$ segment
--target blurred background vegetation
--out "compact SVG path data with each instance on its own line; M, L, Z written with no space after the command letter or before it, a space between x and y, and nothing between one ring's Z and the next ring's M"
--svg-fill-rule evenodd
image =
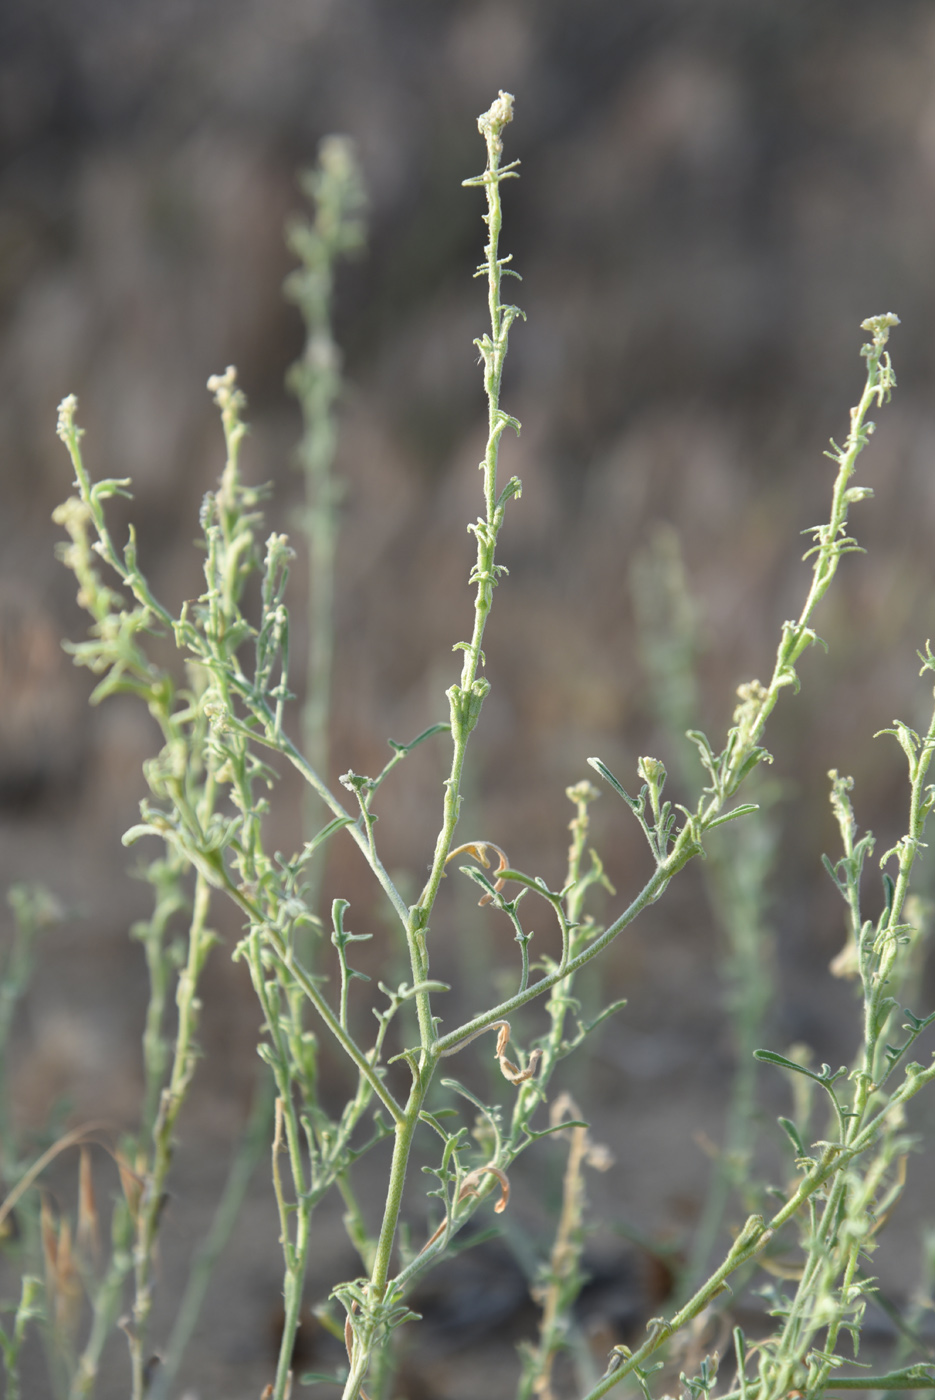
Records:
M903 320L891 343L900 386L856 477L877 495L852 516L860 544L817 622L831 650L805 658L802 695L784 697L769 736L784 828L771 893L777 948L770 1045L806 1042L835 1065L850 1056L850 991L824 973L843 940L843 911L818 859L833 843L826 770L855 774L857 818L887 840L903 830L904 766L892 740L870 738L897 715L914 724L926 706L914 653L935 630L932 536L935 512L935 15L926 0L447 0L12 0L0 25L0 880L42 879L78 916L54 936L19 1025L13 1087L22 1121L40 1124L65 1094L75 1114L133 1117L140 1085L138 1040L146 990L141 956L125 932L146 904L118 838L134 819L155 731L129 701L87 711L88 680L59 651L59 638L83 634L70 576L54 561L51 511L70 486L54 412L64 393L77 392L94 474L132 477L144 568L171 604L198 592L200 562L191 545L199 502L220 471L223 444L204 381L233 362L250 402L249 474L274 483L271 523L290 530L303 488L291 454L300 421L282 381L303 340L298 314L279 294L291 264L281 233L322 135L339 130L355 138L370 196L369 252L340 273L336 319L348 376L338 468L346 481L339 550L334 771L376 772L397 741L442 718L470 608L467 521L477 513L485 414L472 339L483 331L481 196L460 186L483 162L474 120L501 87L517 96L508 157L522 159L522 179L507 187L503 243L524 279L515 296L530 318L513 333L502 403L524 423L502 460L525 484L501 539L510 578L498 592L486 649L493 689L478 730L464 834L499 842L516 864L559 880L567 841L564 791L596 752L629 784L640 753L667 755L638 655L630 571L663 523L678 532L699 632L700 724L720 738L739 682L769 672L781 621L798 612L805 585L800 531L824 519L833 471L821 451L842 435L862 380L860 319L891 309ZM630 1002L574 1085L618 1157L612 1199L648 1233L675 1234L697 1213L706 1160L693 1135L714 1139L731 1053L717 968L717 936L692 871L617 949L608 975ZM243 974L219 949L209 974L203 1039L209 1054L196 1089L175 1223L167 1223L167 1262L213 1189L212 1163L242 1121L254 1074L256 1015ZM424 868L437 827L440 759L425 746L384 800L379 835L389 867ZM254 1274L211 1320L216 1354L245 1360L267 1345L243 1320L275 1309L276 1237L262 1261L247 1227L238 1243ZM434 973L460 976L464 999L509 937L452 885ZM599 845L617 889L628 890L643 869L642 837L608 796L594 811ZM325 891L349 897L361 927L381 921L350 842L332 850ZM297 845L299 795L287 777L279 821L283 849Z

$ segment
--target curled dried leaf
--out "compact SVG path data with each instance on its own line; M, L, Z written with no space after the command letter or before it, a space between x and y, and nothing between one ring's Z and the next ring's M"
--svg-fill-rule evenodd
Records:
M525 1069L522 1069L507 1058L505 1052L510 1039L511 1028L508 1021L493 1023L499 1028L495 1056L498 1060L504 1077L513 1084L521 1084L534 1077L542 1056L542 1049L536 1049L531 1052Z
M494 1207L494 1211L499 1214L504 1212L509 1201L510 1187L506 1173L497 1166L491 1164L473 1169L463 1179L457 1198L458 1203L471 1196L477 1197L480 1193L478 1189L483 1174L491 1174L497 1177L501 1188L501 1194ZM446 1212L443 1221L423 1246L420 1254L424 1253L442 1236L449 1226L449 1216Z
M446 864L455 856L461 854L468 854L476 860L486 869L490 868L490 860L487 855L487 851L495 851L499 860L495 876L509 868L509 861L504 851L492 842L480 841L466 843L452 850L446 858ZM479 901L479 906L483 906L491 902L492 896L486 892ZM494 890L499 893L503 887L504 883L503 879L494 879Z
M536 1048L530 1053L526 1068L521 1069L510 1061L505 1055L498 1056L501 1071L506 1079L515 1085L525 1083L534 1077L542 1056L542 1049Z
M501 1189L501 1195L494 1207L495 1213L503 1213L508 1205L510 1193L510 1186L506 1174L502 1169L491 1164L476 1168L467 1174L463 1180L458 1196L459 1201L471 1196L479 1195L478 1187L482 1176L486 1174L492 1174L498 1179Z

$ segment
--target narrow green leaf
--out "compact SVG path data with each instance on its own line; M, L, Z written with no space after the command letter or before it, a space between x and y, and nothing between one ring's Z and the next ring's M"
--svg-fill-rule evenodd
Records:
M446 1144L452 1135L447 1133L439 1121L440 1116L456 1116L456 1110L452 1109L443 1109L433 1114L426 1110L422 1110L419 1115L420 1120L431 1126Z
M303 853L306 858L311 856L317 848L338 831L347 826L354 824L355 818L348 816L336 818L319 831L314 837L303 846Z
M133 844L142 837L146 835L154 835L164 840L165 833L148 824L141 823L133 826L126 831L121 838L121 843L125 846L129 846Z
M541 895L553 904L562 902L560 893L550 890L541 877L530 877L523 872L510 868L497 871L497 880L513 881ZM470 874L481 883L478 872L465 867L463 873Z
M591 1125L581 1120L566 1120L561 1123L539 1131L534 1131L524 1124L524 1129L530 1141L537 1141L560 1132L566 1129L578 1127L589 1129Z
M590 1034L600 1026L604 1021L627 1005L627 999L623 998L615 1001L608 1006L589 1022L581 1026L582 1035L586 1036Z
M443 1087L452 1089L470 1102L487 1118L492 1118L498 1111L486 1105L457 1080L450 1078L446 1078L439 1081Z
M397 989L396 995L401 1003L423 992L447 992L451 990L450 984L431 979L418 983L410 988L403 984Z
M611 785L614 789L631 808L636 807L636 802L630 796L605 764L598 757L591 757L586 762L607 782Z
M759 804L753 803L747 803L739 806L709 822L705 827L705 831L709 831L717 828L740 817L750 814L759 810Z
M807 1153L797 1127L790 1119L780 1116L777 1121L789 1138L796 1152L797 1158L805 1158Z
M832 1074L828 1065L823 1065L821 1073L817 1073L809 1068L772 1051L758 1049L753 1052L756 1059L803 1075L827 1088L831 1086L838 1077L847 1072L843 1066L836 1074Z
M396 752L400 754L407 754L427 739L441 732L450 732L450 723L437 723L430 726L419 734L409 744L401 744L389 738L388 745Z

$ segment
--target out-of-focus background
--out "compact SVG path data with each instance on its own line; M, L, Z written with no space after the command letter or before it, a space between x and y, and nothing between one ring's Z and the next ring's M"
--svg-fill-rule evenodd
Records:
M483 245L482 193L460 187L484 162L475 119L502 87L517 97L506 149L523 174L506 188L503 244L525 280L510 287L530 319L514 328L502 403L524 423L520 441L504 439L503 466L525 483L500 540L510 577L498 591L485 649L493 688L477 732L463 833L499 842L514 863L560 882L570 813L562 793L597 753L631 786L639 753L667 754L642 665L631 590L633 564L668 525L680 543L699 631L699 724L720 739L740 681L768 675L781 621L798 613L806 584L801 531L825 519L832 475L826 440L843 436L862 381L860 320L891 309L903 319L891 342L900 385L856 476L877 495L852 513L864 554L849 557L816 625L830 646L803 659L801 695L785 694L770 733L783 834L771 889L777 951L770 1045L810 1044L819 1058L843 1064L855 1044L851 992L825 972L843 939L843 911L818 859L834 846L825 774L832 766L856 776L856 815L887 844L902 830L903 760L892 740L871 738L896 716L921 723L929 700L914 653L935 630L932 535L935 518L935 15L926 0L707 0L227 0L13 0L0 20L0 882L42 880L74 914L54 935L17 1028L12 1078L21 1123L36 1127L65 1096L74 1115L132 1124L138 1099L145 970L126 929L147 905L119 836L134 820L155 732L147 716L122 699L88 710L89 679L60 652L60 639L84 634L71 578L55 560L51 511L71 485L54 418L62 395L77 392L93 474L132 478L142 559L157 592L173 605L198 591L197 508L222 466L222 438L204 381L233 362L250 403L249 475L274 483L271 522L289 530L302 490L292 455L299 415L282 382L303 338L297 314L279 295L290 264L281 233L322 135L341 131L355 138L370 197L368 253L339 275L336 316L348 376L338 468L346 480L338 570L335 774L379 768L389 737L403 741L440 718L470 617L468 521L476 516L485 413L472 339L486 328L482 285L470 279ZM698 1211L732 1058L717 967L718 940L697 873L688 873L612 956L602 980L631 1001L569 1083L619 1160L603 1187L605 1208L648 1238L677 1241ZM203 1041L208 1052L188 1115L162 1250L171 1292L253 1092L257 1017L243 973L227 957L237 920L217 912L224 936L206 982ZM273 1212L259 1179L199 1334L187 1382L199 1396L253 1397L268 1377L279 1285ZM422 752L383 802L379 833L390 868L423 870L437 829L441 756ZM508 935L452 893L436 935L438 967L476 1007L489 966L509 955ZM645 868L636 827L608 793L594 810L598 843L619 891L635 888ZM383 925L350 843L333 848L326 894L346 893L361 924ZM412 1395L460 1394L439 1325L435 1361L409 1382ZM298 844L299 793L285 781L275 830L283 849ZM893 1224L910 1241L916 1217L908 1205Z

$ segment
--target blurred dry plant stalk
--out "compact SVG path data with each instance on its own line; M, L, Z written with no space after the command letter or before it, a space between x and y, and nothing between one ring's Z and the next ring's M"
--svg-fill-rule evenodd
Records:
M44 1332L56 1394L91 1396L102 1348L118 1326L129 1343L132 1400L168 1395L203 1292L261 1143L270 1144L283 1259L284 1328L270 1400L289 1397L315 1208L337 1189L361 1272L336 1284L318 1314L346 1347L346 1365L301 1381L337 1384L345 1399L391 1400L396 1329L417 1319L407 1299L477 1213L508 1210L511 1168L520 1154L550 1135L564 1142L568 1161L555 1243L532 1290L543 1311L539 1340L523 1347L519 1396L553 1397L555 1356L568 1349L576 1360L578 1393L595 1400L612 1390L653 1400L653 1373L691 1399L768 1400L846 1390L935 1389L935 1372L915 1314L902 1320L893 1368L880 1375L856 1360L865 1308L875 1289L865 1264L905 1176L907 1103L935 1074L908 1054L935 1018L903 1008L924 932L909 886L935 792L926 779L935 744L935 714L924 735L894 725L910 773L907 831L883 858L883 910L875 921L862 914L860 882L873 837L856 829L846 778L830 775L843 854L825 863L848 908L849 942L836 970L852 976L862 995L861 1043L851 1067L813 1069L803 1058L756 1049L756 1059L781 1068L796 1089L794 1116L780 1119L792 1158L782 1189L751 1179L752 1059L763 1014L767 935L758 928L770 843L755 836L718 846L727 823L755 833L757 804L739 799L770 756L761 739L783 689L798 689L797 660L818 639L813 618L843 555L858 548L847 527L849 508L871 493L851 483L857 460L895 383L887 346L894 315L864 321L866 381L843 443L828 453L836 469L829 520L812 531L812 578L799 619L784 624L770 681L741 685L731 728L719 749L692 726L690 638L672 551L663 544L641 575L641 611L662 713L702 766L691 808L663 800L666 767L655 757L640 758L634 798L597 757L589 765L643 829L654 872L601 927L586 908L596 886L617 897L589 840L589 808L599 791L586 779L569 789L571 844L562 888L514 867L489 832L455 845L468 745L487 696L483 633L504 568L496 559L497 540L520 481L497 481L500 438L521 426L499 404L510 330L523 313L501 295L511 259L500 254L501 185L518 172L501 158L513 98L503 92L478 122L488 152L485 172L464 184L484 190L488 240L478 275L486 281L491 329L477 340L488 404L488 441L481 465L483 513L467 526L477 542L473 627L448 697L448 719L401 743L375 778L348 770L340 780L351 801L326 785L335 486L331 473L339 361L328 323L333 260L361 242L361 194L346 145L330 144L309 187L317 218L290 235L303 264L288 288L305 315L309 343L292 383L303 405L314 628L301 749L288 735L290 623L285 598L291 547L280 533L260 544L262 492L241 480L245 401L233 369L210 380L228 451L219 487L202 505L206 589L174 617L153 594L138 565L134 535L119 549L107 529L107 500L128 493L128 481L93 481L83 463L74 397L62 402L58 428L75 468L77 493L55 513L71 542L61 550L92 620L89 639L69 649L99 677L94 702L120 691L138 696L159 724L165 743L144 769L150 795L125 843L156 837L165 851L146 871L155 893L152 918L132 931L145 949L152 991L144 1038L146 1089L139 1134L112 1150L123 1189L103 1245L88 1163L89 1128L58 1139L37 1162L24 1160L1 1102L0 1122L7 1200L0 1213L24 1265L22 1291L0 1336L9 1396L18 1396L20 1346L34 1323ZM731 939L730 978L741 1063L720 1171L671 1316L652 1318L640 1347L615 1346L602 1371L576 1342L574 1304L584 1282L585 1168L611 1167L566 1094L549 1098L554 1071L621 1003L580 1014L574 978L645 910L690 861L710 851L711 886ZM200 975L213 942L208 913L215 892L234 902L245 923L235 955L246 962L262 1014L267 1081L163 1356L149 1336L156 1248L177 1117L196 1066ZM455 857L491 913L510 922L518 949L515 991L441 1034L447 985L430 976L431 922L441 882ZM396 767L425 740L451 746L436 842L425 885L409 905L381 861L374 803ZM384 896L410 964L405 981L376 983L367 1007L359 983L346 899L319 909L320 857L331 839L354 840ZM295 853L268 850L265 820L276 778L266 755L287 761L303 777L315 826ZM3 969L0 1034L27 981L37 931L48 913L20 892L19 937ZM48 1155L79 1144L79 1210L74 1224L33 1191ZM473 1047L489 1057L493 1030L505 1105L487 1103L446 1073L441 1063ZM415 1137L436 1150L429 1209L437 1225L400 1227ZM355 1187L356 1162L386 1137L394 1143L381 1219L375 1232ZM327 1111L318 1072L321 1036L343 1053L356 1084L338 1113ZM541 997L550 1030L526 1048L512 1043L511 1017ZM531 949L527 910L542 900L556 922L550 952ZM151 637L173 637L186 666L183 681L150 659ZM757 1336L739 1324L735 1300L754 1297L767 1267ZM734 1342L726 1362L702 1344L712 1318ZM730 1249L710 1268L723 1221L734 1231ZM170 1035L167 1003L173 985L178 1016ZM935 673L935 654L926 646L921 669ZM415 1029L403 1029L402 1008L415 1009ZM88 1298L91 1328L77 1342ZM690 770L676 737L675 762Z

